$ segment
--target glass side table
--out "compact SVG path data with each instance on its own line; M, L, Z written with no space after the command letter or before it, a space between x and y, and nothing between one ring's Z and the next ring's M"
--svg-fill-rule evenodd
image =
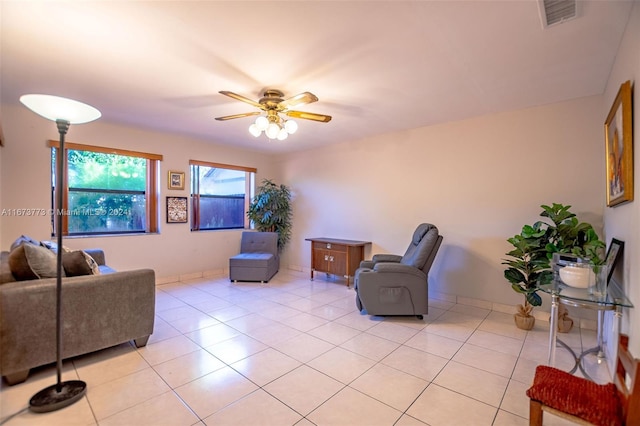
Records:
M549 348L548 365L555 366L555 352L558 343L569 351L575 358L576 364L570 372L574 373L578 367L586 378L591 379L582 364L583 357L590 353L596 353L599 358L604 358L603 345L604 311L615 311L615 334L619 332L620 321L623 308L633 308L632 304L615 281L611 281L607 288L606 295L600 296L593 294L586 288L575 288L567 286L558 280L554 280L548 284L539 284L538 289L551 295L550 329L549 336ZM586 350L578 355L567 345L557 338L558 308L560 303L570 306L598 310L597 333L597 346Z

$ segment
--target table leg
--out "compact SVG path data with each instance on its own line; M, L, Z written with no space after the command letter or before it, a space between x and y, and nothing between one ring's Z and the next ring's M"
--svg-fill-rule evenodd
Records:
M555 356L557 340L557 329L558 317L559 299L558 295L554 293L551 300L550 322L549 341L549 345L548 366L555 366Z

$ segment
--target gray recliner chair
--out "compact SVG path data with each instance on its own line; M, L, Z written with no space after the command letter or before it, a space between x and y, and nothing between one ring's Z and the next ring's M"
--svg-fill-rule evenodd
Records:
M443 238L439 233L437 227L431 224L425 223L419 225L413 234L411 243L403 256L388 254L377 254L369 261L362 261L355 275L356 305L361 312L364 308L369 315L414 315L421 320L428 311L428 273L434 260Z

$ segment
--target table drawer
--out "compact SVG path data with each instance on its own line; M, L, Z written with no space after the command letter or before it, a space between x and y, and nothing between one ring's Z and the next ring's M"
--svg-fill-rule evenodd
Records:
M320 242L313 242L313 249L328 250L330 250L340 252L347 252L347 246L345 245L332 243Z

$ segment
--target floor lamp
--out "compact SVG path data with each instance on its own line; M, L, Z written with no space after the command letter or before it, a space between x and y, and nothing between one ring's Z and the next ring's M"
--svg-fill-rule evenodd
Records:
M74 380L62 382L61 378L62 370L62 248L62 217L64 213L62 209L65 159L64 138L71 124L83 124L97 119L102 115L96 108L74 100L50 95L30 94L21 96L20 101L28 108L37 114L45 118L56 122L59 133L60 141L58 153L59 158L56 176L56 203L55 207L57 244L56 307L56 345L57 383L41 390L30 399L29 406L31 411L40 413L54 411L70 405L81 399L86 391L86 383L79 380Z

